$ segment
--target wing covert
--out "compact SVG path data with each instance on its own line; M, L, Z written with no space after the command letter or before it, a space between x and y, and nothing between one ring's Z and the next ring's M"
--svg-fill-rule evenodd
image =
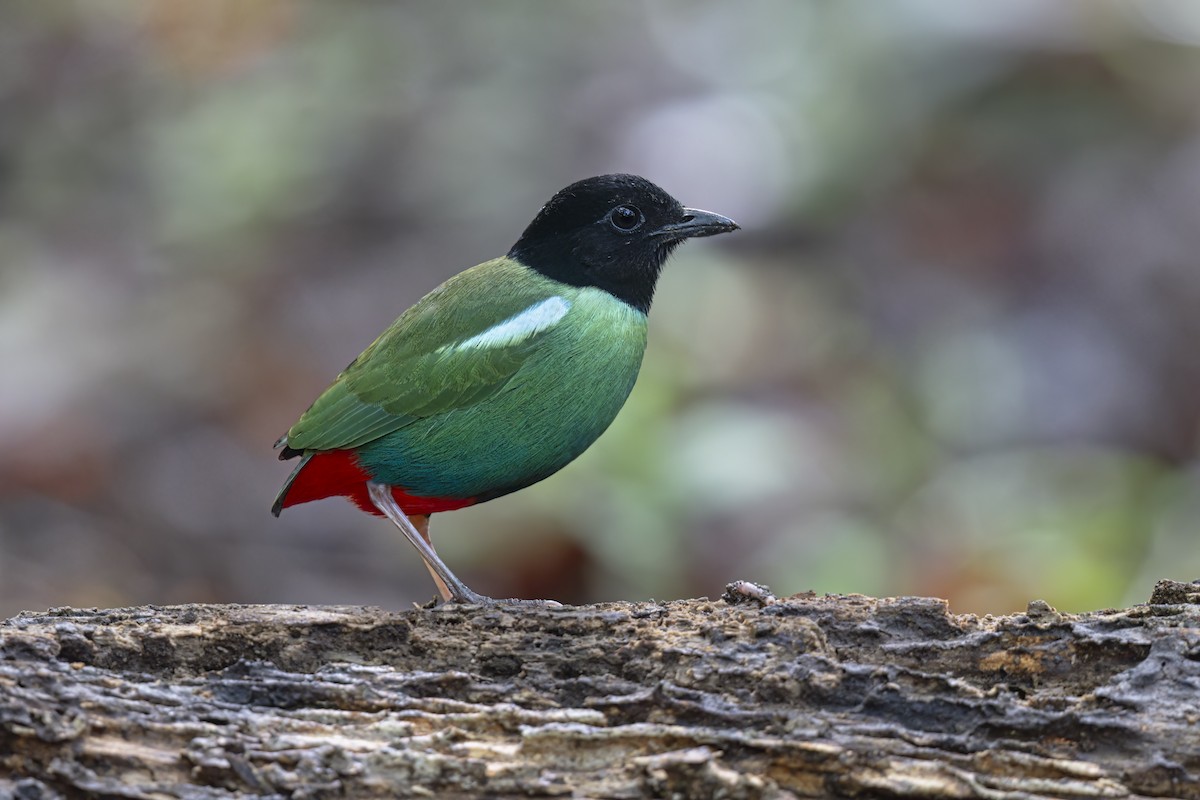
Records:
M506 259L497 259L456 276L411 307L349 365L288 431L287 446L302 451L356 448L419 420L474 405L502 390L569 310L570 302L537 281L529 285L528 275L522 275L524 290L513 290L511 271L527 269Z

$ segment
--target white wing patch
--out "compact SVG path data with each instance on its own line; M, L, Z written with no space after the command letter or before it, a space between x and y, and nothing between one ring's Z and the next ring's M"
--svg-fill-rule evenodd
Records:
M506 346L515 344L558 323L571 308L571 302L560 296L552 296L533 305L504 321L472 337L452 346L454 350L481 349Z

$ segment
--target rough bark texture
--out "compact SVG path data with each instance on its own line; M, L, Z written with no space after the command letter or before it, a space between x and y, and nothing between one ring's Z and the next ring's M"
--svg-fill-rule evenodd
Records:
M16 617L0 626L0 797L502 797L711 798L868 797L982 798L1200 796L1200 586L1162 582L1147 606L1069 616L1035 602L1024 615L982 618L950 614L941 600L800 595L776 601L745 584L722 599L555 608L454 607L396 612L351 607L205 606L103 610L59 609Z

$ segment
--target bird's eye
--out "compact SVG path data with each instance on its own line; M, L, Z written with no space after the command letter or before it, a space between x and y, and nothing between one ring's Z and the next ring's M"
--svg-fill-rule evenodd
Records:
M622 205L615 208L609 213L608 218L611 225L620 232L630 232L638 228L644 222L644 217L638 208L628 205Z

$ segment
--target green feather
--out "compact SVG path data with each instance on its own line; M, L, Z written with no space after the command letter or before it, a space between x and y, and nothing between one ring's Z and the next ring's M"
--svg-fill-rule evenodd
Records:
M286 444L295 450L308 451L357 448L423 419L474 405L502 390L518 373L550 329L484 348L457 346L570 287L544 278L511 259L501 258L484 263L451 278L404 313L348 366L288 431Z
M602 290L547 281L547 289L570 307L560 322L547 328L537 339L521 365L502 387L470 405L463 405L414 421L356 449L360 465L381 483L400 486L415 495L487 499L514 491L553 474L583 452L611 423L634 385L646 344L646 315Z

